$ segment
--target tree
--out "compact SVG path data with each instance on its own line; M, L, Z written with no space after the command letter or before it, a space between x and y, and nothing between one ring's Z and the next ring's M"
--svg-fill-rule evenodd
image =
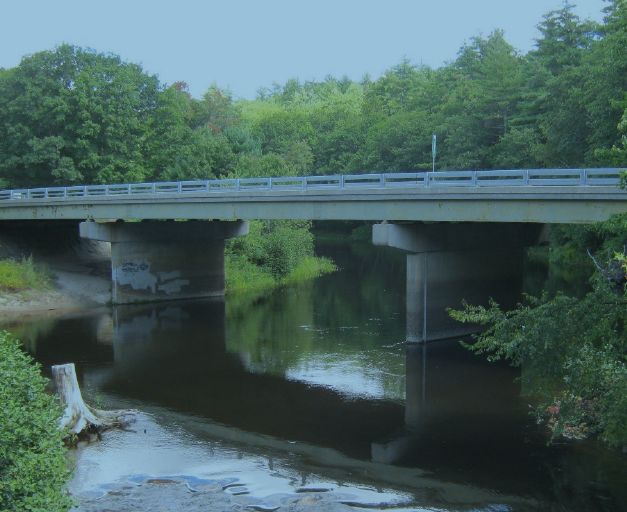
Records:
M159 85L156 77L145 74L138 65L123 63L118 56L97 53L68 45L61 45L53 51L46 51L24 58L18 67L0 77L0 175L15 186L27 186L92 182L141 181L150 173L144 164L144 137L149 119L157 104Z
M444 91L441 105L438 111L439 126L435 129L441 136L441 164L446 167L459 168L487 168L493 166L490 160L491 148L507 135L513 118L517 112L521 97L523 81L523 62L510 44L506 42L502 31L494 31L487 39L475 36L470 43L462 47L456 60L450 68L442 70L439 78L442 83L440 90Z
M431 168L431 122L428 116L422 112L396 113L373 126L368 133L362 150L359 155L361 167L367 170L388 171L407 171L421 169L427 170Z
M626 165L627 159L620 162L613 160L610 148L622 146L621 137L623 132L615 130L624 114L627 100L627 36L627 3L623 0L607 0L609 4L606 8L604 22L599 28L599 38L595 39L590 50L585 57L586 74L584 83L583 100L585 104L590 131L587 141L587 161L593 165Z
M538 65L535 69L536 74L532 78L534 88L543 94L536 94L534 106L542 143L538 148L538 156L541 164L546 166L561 167L582 165L585 158L587 144L590 134L589 122L583 97L583 85L589 72L584 65L585 58L589 53L595 39L598 27L595 23L581 20L573 11L573 5L566 4L563 8L547 13L538 27L542 37L537 40L537 49L528 57Z

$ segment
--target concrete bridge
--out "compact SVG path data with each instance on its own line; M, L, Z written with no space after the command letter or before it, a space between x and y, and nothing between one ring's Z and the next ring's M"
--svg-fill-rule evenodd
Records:
M145 219L249 220L254 219L360 220L381 221L586 223L604 220L613 214L625 211L627 194L618 188L619 173L618 169L541 169L543 170L462 171L236 179L157 183L99 185L10 190L0 192L0 219L78 219L82 220Z
M382 222L373 226L373 243L393 247L407 251L407 341L422 341L462 334L469 327L452 324L444 310L460 303L451 296L477 303L489 296L498 299L511 288L512 277L521 274L522 248L537 242L542 225L554 223L593 223L627 211L627 191L619 189L620 171L616 169L544 169L540 170L458 171L215 180L184 182L127 184L39 188L0 191L0 221L23 220L79 220L81 237L111 243L112 302L129 303L224 295L224 240L248 233L247 219L361 220Z

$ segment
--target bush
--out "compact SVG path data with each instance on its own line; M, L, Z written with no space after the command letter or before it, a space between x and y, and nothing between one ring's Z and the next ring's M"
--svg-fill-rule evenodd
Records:
M276 282L271 274L267 273L263 269L249 261L245 256L227 253L225 260L226 288L227 293L240 292L246 292L259 293L271 289L276 286Z
M67 511L71 505L71 501L64 488L69 477L62 438L63 434L58 428L58 420L62 412L57 400L45 391L46 381L31 358L22 351L19 342L6 332L0 332L0 511L35 511L48 512Z
M310 231L310 223L301 221L251 221L249 234L245 237L233 239L227 247L227 255L234 255L247 260L257 266L277 280L281 279L290 274L303 259L313 255L313 236Z

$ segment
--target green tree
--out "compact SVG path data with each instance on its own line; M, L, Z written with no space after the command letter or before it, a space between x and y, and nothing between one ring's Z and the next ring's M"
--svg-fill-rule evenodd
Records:
M524 80L522 59L505 39L502 31L495 31L487 39L479 37L473 38L470 44L463 46L453 66L442 71L440 78L446 86L441 86L442 91L448 89L439 108L439 126L436 131L442 135L441 163L446 167L459 168L483 168L492 167L490 156L494 152L493 147L499 143L502 138L507 136L513 118L516 114L522 98L522 88Z
M152 180L184 180L213 178L226 175L236 163L230 142L224 134L216 133L207 126L192 128L197 122L195 102L181 84L176 84L161 92L158 97L156 106L149 120L145 135L145 146L147 166Z
M626 166L627 159L615 160L616 154L612 155L611 148L624 146L621 138L625 132L616 129L624 115L627 104L627 42L627 3L623 0L608 0L604 22L599 28L600 39L595 40L585 59L586 68L585 87L583 97L590 129L586 149L587 162L593 165L613 165Z
M431 124L429 116L419 111L399 113L386 118L373 126L368 133L362 150L359 155L361 165L364 169L381 171L405 171L431 168Z
M156 77L145 74L138 65L123 63L118 56L102 54L67 45L61 45L53 51L46 51L24 58L20 65L0 77L0 175L15 186L24 186L94 182L140 181L150 174L145 165L144 152L144 137L151 114L156 107L159 87Z
M537 49L528 57L540 65L535 68L536 74L532 79L534 88L542 92L536 95L533 107L537 116L537 125L541 135L542 144L538 148L538 157L542 165L553 167L563 167L583 165L590 131L585 105L583 85L589 72L583 64L593 44L598 26L595 23L581 20L573 11L573 5L566 4L563 8L547 13L538 27L542 36L537 41Z

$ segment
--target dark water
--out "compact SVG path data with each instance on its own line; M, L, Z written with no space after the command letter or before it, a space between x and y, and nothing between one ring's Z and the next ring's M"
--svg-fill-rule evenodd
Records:
M515 370L505 365L490 364L462 349L456 340L419 345L405 345L404 298L404 259L399 254L360 246L320 247L319 251L335 259L342 271L310 283L277 291L266 298L183 302L104 309L66 319L13 325L28 347L44 365L74 361L87 397L108 407L135 407L143 411L134 432L117 432L79 451L75 491L90 492L113 480L143 473L155 476L178 473L232 477L261 499L280 492L295 492L303 486L323 487L347 493L360 506L409 510L627 510L626 458L591 443L547 447L545 438L529 416L527 403L519 397Z

